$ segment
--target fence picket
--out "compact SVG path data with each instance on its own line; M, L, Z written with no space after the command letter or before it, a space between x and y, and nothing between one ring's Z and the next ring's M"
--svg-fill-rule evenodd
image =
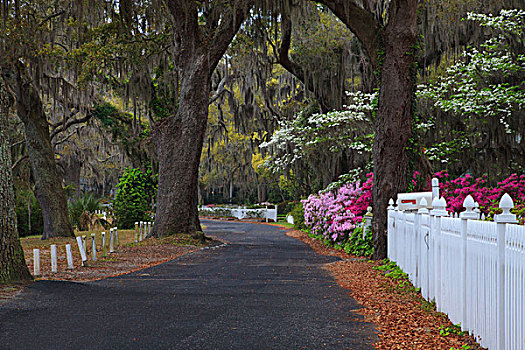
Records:
M435 198L432 204L434 208L429 213L418 211L418 213L399 211L391 205L388 209L388 257L407 273L411 281L416 287L420 287L423 297L428 300L435 299L438 310L446 312L453 323L462 323L462 329L470 332L482 346L491 349L508 349L525 350L525 227L514 224L515 218L509 211L513 204L507 194L500 203L503 213L496 216L496 222L479 221L479 212L474 211L475 203L464 203L467 210L457 217L446 214L444 200Z

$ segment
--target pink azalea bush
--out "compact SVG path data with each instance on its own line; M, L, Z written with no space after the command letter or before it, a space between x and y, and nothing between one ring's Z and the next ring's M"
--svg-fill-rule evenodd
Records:
M362 184L358 182L344 185L335 190L310 195L307 200L302 200L304 211L305 224L313 235L337 244L345 243L350 239L357 223L361 222L368 206L372 206L372 196L373 174L370 173L366 182ZM525 220L525 175L513 174L501 181L494 187L487 186L487 175L475 178L468 174L454 179L449 179L449 175L445 170L434 174L440 181L440 194L447 200L447 211L458 213L464 210L463 205L466 196L470 194L479 205L479 209L490 219L496 214L500 212L499 202L504 193L508 193L514 201L515 207L512 212L517 214L518 220L523 224ZM430 182L415 172L408 188L423 190L430 190Z
M346 184L335 190L311 195L306 200L302 200L305 216L305 223L313 235L320 236L330 240L335 243L339 243L346 242L355 228L357 223L361 222L368 206L371 206L372 200L372 188L373 178L372 174L367 174L368 178L366 182L362 184L359 182Z
M479 178L475 178L468 174L454 179L449 179L449 174L444 171L435 174L435 177L440 178L440 194L447 200L447 211L454 213L458 213L464 210L463 202L469 193L479 205L479 209L486 215L490 217L499 212L499 202L504 193L508 193L514 201L515 207L514 211L522 221L523 219L525 200L525 175L518 176L517 174L512 174L507 178L497 183L495 187L486 186L487 180L486 174Z

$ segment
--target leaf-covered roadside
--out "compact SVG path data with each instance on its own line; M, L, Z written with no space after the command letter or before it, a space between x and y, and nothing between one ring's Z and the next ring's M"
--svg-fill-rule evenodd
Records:
M134 235L134 230L119 230L121 245L115 252L103 258L102 251L97 250L98 260L94 261L90 259L85 267L80 266L80 254L76 246L76 241L72 238L55 238L43 241L38 237L30 237L22 239L22 245L25 252L26 262L31 272L33 268L32 251L34 247L41 250L41 269L42 275L37 279L50 280L87 281L92 281L133 272L163 263L200 249L204 245L198 240L183 234L175 236L162 238L150 238L138 243L133 243ZM4 285L0 286L0 302L16 296L26 285ZM59 247L58 262L58 272L53 274L50 270L51 261L49 245L55 244ZM75 268L71 270L67 269L66 257L62 250L66 242L72 245L73 257ZM97 234L97 244L100 249L100 235ZM214 240L209 244L215 244Z
M461 333L456 325L452 324L445 315L436 311L434 305L425 301L404 275L393 263L385 264L358 258L343 251L327 247L320 241L309 236L305 232L294 230L286 234L309 244L318 254L337 256L344 260L326 265L326 269L331 272L338 284L349 291L349 295L365 307L357 311L365 316L365 320L375 323L379 333L379 341L374 345L378 349L384 350L403 349L431 349L435 350L466 349L483 349L469 336Z

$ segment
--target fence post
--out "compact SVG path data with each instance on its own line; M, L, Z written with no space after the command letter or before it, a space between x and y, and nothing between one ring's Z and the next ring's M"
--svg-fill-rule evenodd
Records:
M135 222L135 229L134 242L136 243L138 242L139 232L139 225L138 227L139 223L137 222Z
M103 257L106 257L107 253L106 255L106 233L104 232L102 232L101 235L102 254Z
M369 226L371 226L373 216L372 211L372 207L368 206L370 207L367 207L367 212L364 216L364 219L365 223L363 229L363 239L365 239L366 235L366 231Z
M118 227L114 227L114 231L115 243L118 248L120 246L119 239L118 231Z
M395 210L395 214L394 212L395 218L394 222L395 230L395 240L396 240L394 253L395 259L394 261L396 262L398 266L401 266L401 259L400 248L402 245L402 234L401 230L402 226L400 218L400 199L398 198L396 199Z
M440 198L439 191L439 179L435 178L432 178L432 198Z
M441 274L441 217L448 216L446 209L446 200L442 197L437 200L437 196L433 201L432 205L434 209L430 211L430 214L433 215L432 232L434 244L433 247L433 254L434 274L434 296L436 304L437 310L441 312L441 281L442 283Z
M53 245L50 246L51 258L51 269L52 273L57 273L57 246L53 244Z
M85 255L87 256L87 246L86 235L82 235L82 247Z
M73 263L73 259L72 255L71 246L70 244L66 244L66 255L68 267L68 269L73 269L74 267Z
M92 235L91 233L92 247L92 259L93 261L97 261L96 244L96 240L95 242L96 236L94 232Z
M422 265L422 256L421 252L422 248L422 243L425 237L422 237L421 222L421 216L424 214L428 214L429 210L427 209L428 203L426 199L422 198L419 205L419 208L415 217L415 223L414 221L416 236L416 251L415 249L416 257L416 262L415 275L416 273L415 281L416 287L422 287L422 281L421 276L422 274L420 270Z
M85 236L79 237L81 236L77 236L76 238L77 242L81 256L81 266L84 266L84 264L87 260L86 251L84 246L83 241L85 241Z
M506 192L500 200L499 207L503 210L502 214L495 215L495 221L497 224L497 246L498 250L497 259L497 292L496 297L497 327L497 349L505 349L505 282L505 261L506 239L506 227L508 223L517 223L516 215L510 213L510 210L515 206L512 199Z
M476 220L480 215L473 210L475 206L474 198L470 195L468 195L463 202L464 212L461 212L459 216L461 220L461 228L460 232L461 236L461 257L460 270L461 292L461 298L460 303L462 310L461 309L462 330L468 331L471 325L467 322L467 250L467 220Z
M38 249L33 249L33 268L34 272L33 274L34 276L38 276L41 274L40 269L40 250Z
M393 260L394 258L392 255L395 242L394 231L394 220L393 216L394 204L394 202L392 198L388 201L389 205L387 208L387 228L388 226L387 233L387 255L388 259Z
M114 253L114 248L115 240L114 231L111 227L110 229L109 246L109 253Z

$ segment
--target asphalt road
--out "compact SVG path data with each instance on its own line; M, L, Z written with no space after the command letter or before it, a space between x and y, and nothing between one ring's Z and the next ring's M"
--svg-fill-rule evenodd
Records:
M15 299L0 305L0 349L371 349L376 336L373 324L362 322L362 317L353 312L360 306L322 269L322 265L337 259L318 255L302 242L286 236L283 231L273 226L231 222L205 221L206 233L229 244L211 249L205 249L160 265L130 274L95 282L85 283L38 281Z

